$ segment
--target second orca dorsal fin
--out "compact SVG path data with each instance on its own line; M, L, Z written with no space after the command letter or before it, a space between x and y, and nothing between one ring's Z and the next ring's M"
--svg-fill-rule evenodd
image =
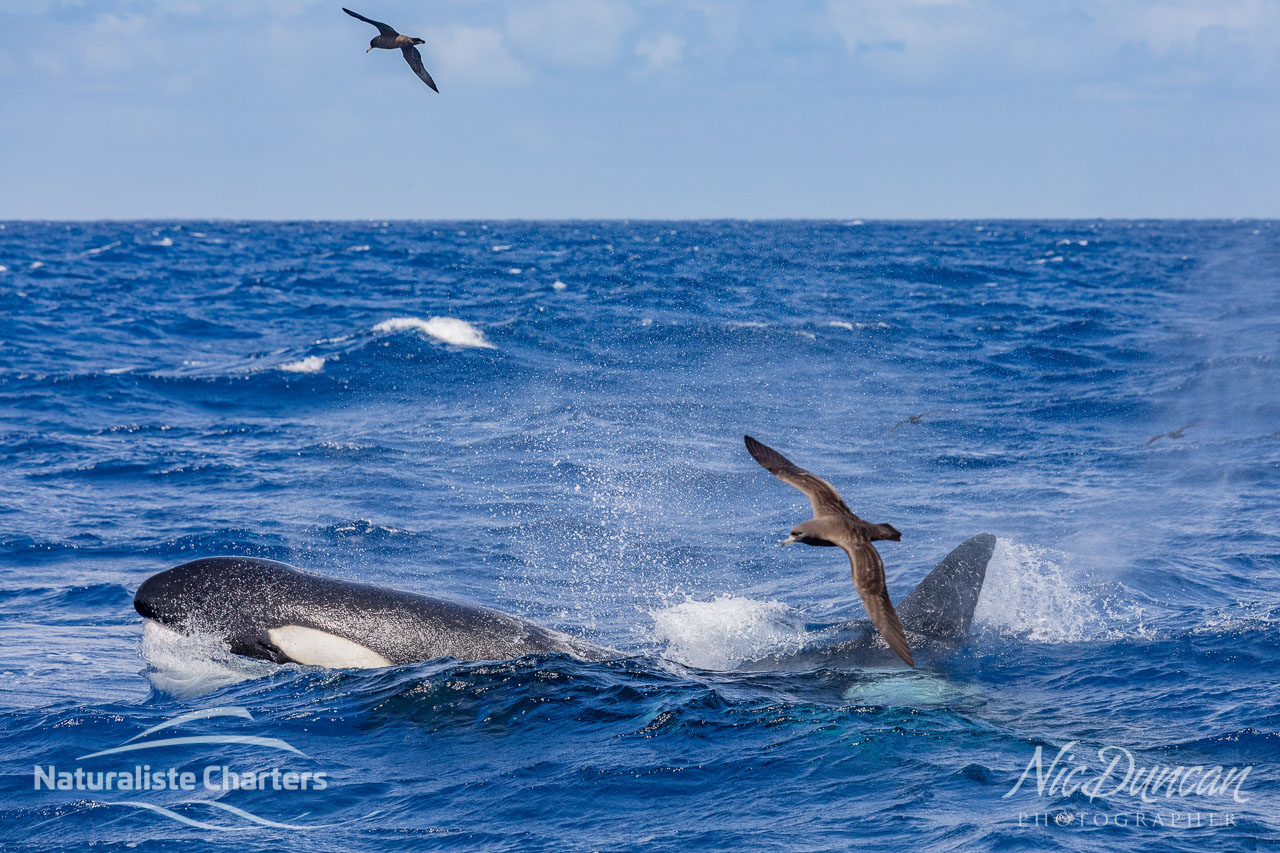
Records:
M988 532L972 537L954 548L895 608L905 630L936 639L961 640L968 632L985 578L985 573L996 543L996 537Z

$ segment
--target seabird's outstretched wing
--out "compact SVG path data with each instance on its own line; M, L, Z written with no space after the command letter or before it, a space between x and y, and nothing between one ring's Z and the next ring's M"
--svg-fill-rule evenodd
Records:
M773 449L749 436L743 437L748 451L759 464L780 479L805 494L812 506L815 517L827 515L840 515L859 520L843 501L836 490L828 482L806 470L800 468Z
M395 29L384 23L370 19L348 9L343 6L342 10L349 15L360 20L376 27L382 36L395 36L399 34Z
M887 429L886 435L894 432L903 425L907 424L911 422L910 418L899 421L895 424L888 430Z
M844 539L837 543L848 554L851 565L853 582L863 602L871 621L889 645L905 662L914 667L913 655L900 622L888 594L882 560L871 541Z
M403 56L416 75L421 79L434 91L439 92L437 87L429 73L425 70L419 51L414 46L403 46L401 49Z
M1166 437L1169 433L1162 433L1153 437L1147 442L1145 446L1149 446L1157 441L1162 438Z

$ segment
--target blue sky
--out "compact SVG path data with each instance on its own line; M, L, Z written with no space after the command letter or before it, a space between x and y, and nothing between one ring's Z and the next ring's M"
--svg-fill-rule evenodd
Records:
M427 40L421 51L443 94L429 92L394 51L363 52L374 29L341 13L341 0L3 0L0 20L0 218L234 217L271 218L1148 217L1280 217L1280 0L777 0L346 0L357 11Z

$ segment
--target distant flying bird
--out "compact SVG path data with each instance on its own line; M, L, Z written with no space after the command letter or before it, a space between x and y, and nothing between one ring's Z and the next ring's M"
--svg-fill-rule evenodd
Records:
M1185 430L1200 423L1200 420L1196 420L1180 428L1170 432L1160 434L1153 437L1147 442L1145 446L1149 446L1162 438L1180 439L1184 437Z
M850 562L853 582L873 624L888 644L907 664L914 666L913 655L887 590L883 562L871 541L878 540L901 541L900 531L888 524L872 524L861 519L850 510L833 487L823 479L797 466L775 450L748 436L743 436L748 451L760 465L786 483L801 491L810 501L815 517L794 527L784 545L796 542L817 546L837 546L846 552Z
M945 410L940 411L931 411L913 415L893 425L885 434L891 434L903 425L908 424L921 424L924 417L945 414L949 412Z
M390 49L399 49L416 75L434 91L439 91L431 76L424 67L421 56L415 45L423 44L424 40L399 34L395 29L384 23L370 19L343 7L343 11L351 16L374 26L379 30L379 35L373 38L366 53L375 48Z

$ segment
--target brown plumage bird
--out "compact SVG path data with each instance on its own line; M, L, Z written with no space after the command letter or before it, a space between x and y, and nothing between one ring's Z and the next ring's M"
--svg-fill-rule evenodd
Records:
M814 515L812 519L794 527L783 545L797 542L817 546L841 547L849 557L853 582L872 622L889 645L907 664L914 666L913 655L887 591L883 563L871 541L878 540L901 541L900 531L888 524L872 524L862 520L850 510L833 487L823 479L795 465L775 450L748 436L743 436L748 451L760 465L786 483L801 491L810 500Z
M922 423L922 419L926 417L937 415L948 414L947 410L931 411L910 416L907 418L898 422L886 431L886 435L894 432L902 426L908 424L913 424L918 425Z
M379 35L373 38L366 53L375 48L390 49L399 49L407 62L417 76L434 91L439 91L431 76L424 67L420 53L414 46L425 43L422 39L399 34L395 29L384 23L370 19L343 7L343 11L351 16L374 26L378 29Z
M1201 421L1197 420L1170 432L1160 434L1153 437L1147 442L1145 446L1149 446L1162 438L1180 439L1185 437L1185 430L1200 423Z

